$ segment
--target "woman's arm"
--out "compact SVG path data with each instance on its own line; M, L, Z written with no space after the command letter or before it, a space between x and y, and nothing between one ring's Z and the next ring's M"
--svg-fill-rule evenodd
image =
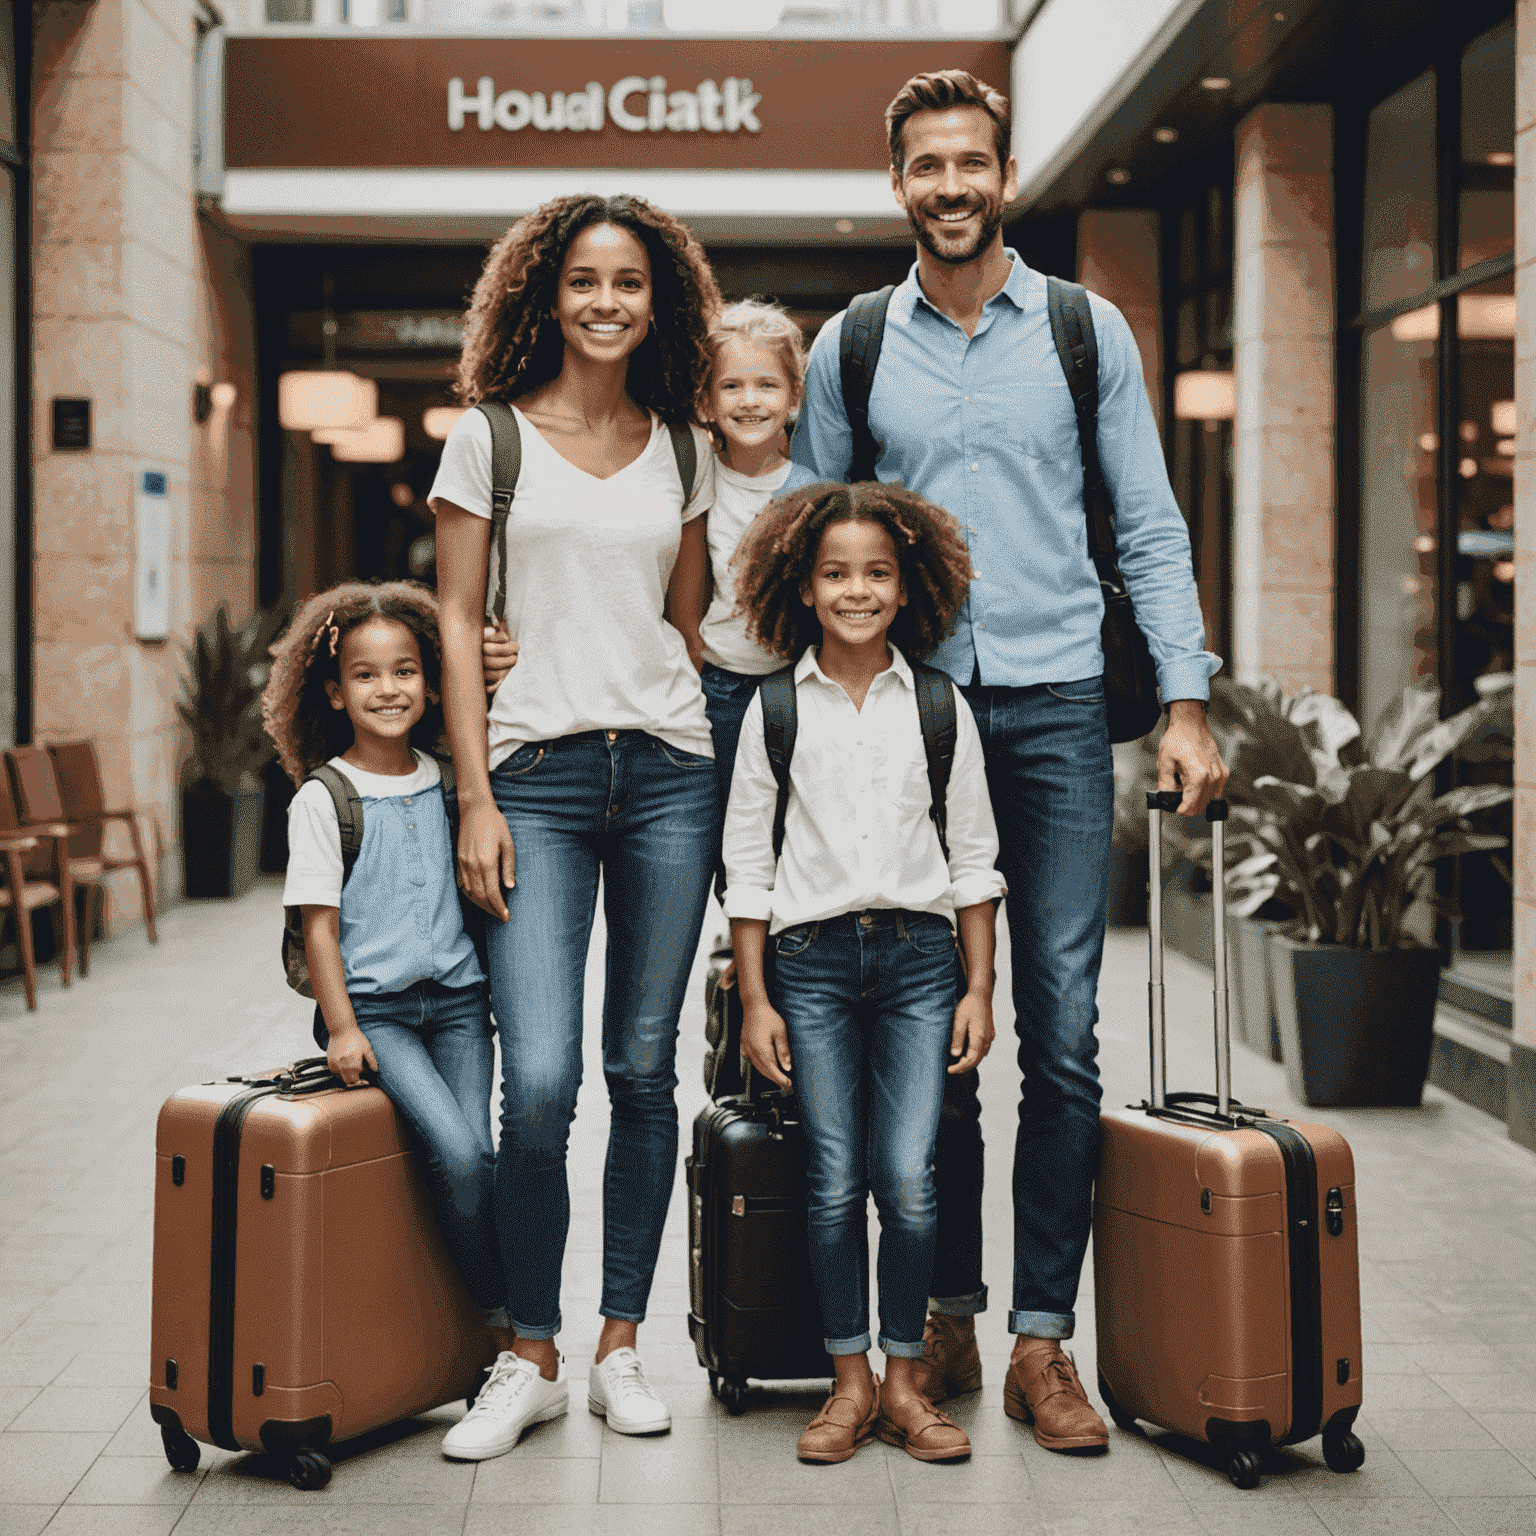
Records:
M690 660L698 671L703 669L703 644L700 634L700 627L705 610L705 594L709 569L706 529L707 514L694 518L683 526L680 545L669 585L665 616L684 637Z
M460 812L460 829L457 854L460 883L471 900L504 922L508 916L502 888L514 885L515 853L509 829L492 796L489 783L487 711L481 656L491 523L453 504L438 499L436 545L443 670L443 708L455 768Z

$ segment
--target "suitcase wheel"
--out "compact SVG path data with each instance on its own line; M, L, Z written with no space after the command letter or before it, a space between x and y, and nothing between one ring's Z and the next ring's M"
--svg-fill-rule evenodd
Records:
M731 1416L739 1416L744 1413L747 1405L748 1385L744 1378L714 1378L712 1372L712 1386L715 1395Z
M1255 1488L1259 1485L1263 1464L1262 1458L1258 1453L1247 1450L1236 1450L1230 1453L1228 1461L1228 1477L1235 1487L1246 1490Z
M168 1463L175 1471L190 1473L197 1469L200 1459L200 1449L196 1441L178 1426L162 1425L162 1441Z
M1139 1427L1134 1416L1127 1413L1116 1400L1102 1372L1098 1372L1098 1387L1101 1398L1105 1404L1116 1427L1123 1431L1132 1433L1139 1432Z
M287 1466L287 1477L292 1487L302 1490L317 1490L325 1487L331 1479L332 1469L330 1461L317 1450L302 1448L294 1453Z
M1339 1436L1325 1435L1323 1439L1323 1453L1327 1466L1336 1473L1350 1473L1359 1469L1365 1458L1365 1449L1360 1439L1350 1431Z

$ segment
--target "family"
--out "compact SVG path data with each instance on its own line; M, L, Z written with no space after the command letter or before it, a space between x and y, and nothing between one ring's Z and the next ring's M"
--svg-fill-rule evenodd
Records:
M1104 1449L1109 1439L1068 1354L1100 1145L1095 996L1104 938L1114 777L1102 684L1101 589L1087 555L1077 424L1046 316L1046 282L1001 241L1003 212L1017 191L1007 100L967 72L941 71L908 80L887 109L892 189L917 238L916 264L892 295L867 420L878 450L873 478L847 484L856 461L834 317L807 353L796 323L767 302L723 303L700 246L682 223L635 197L563 196L521 219L492 250L471 302L458 378L464 405L432 488L439 588L350 583L308 601L278 649L266 718L295 779L332 762L367 808L361 849L346 868L331 791L309 778L292 803L286 903L298 907L332 1069L351 1085L370 1069L428 1151L445 1238L499 1350L475 1402L442 1442L445 1456L474 1461L509 1452L527 1427L568 1411L560 1287L570 1215L565 1155L582 1073L583 982L600 878L608 940L601 1055L612 1115L603 1188L602 1331L588 1374L588 1406L625 1435L669 1430L669 1409L645 1376L639 1341L677 1167L677 1027L712 884L722 881L744 1017L743 1048L755 1071L796 1094L809 1145L809 1251L836 1382L797 1446L802 1460L843 1462L876 1435L927 1462L969 1455L966 1433L935 1405L981 1385L983 1151L976 1069L993 1042L994 909L1007 899L1021 1092L1013 1168L1014 1260L1005 1408L1052 1451ZM1097 296L1100 457L1115 507L1118 557L1153 655L1167 716L1158 774L1193 814L1227 777L1203 713L1210 675L1185 523L1172 495L1130 328ZM917 699L936 686L955 706L948 788L936 804ZM887 1376L871 1374L865 1202L872 1192L880 1217L877 1337ZM793 719L787 802L775 778L785 713L759 690L772 673ZM491 1139L492 1014L502 1062L499 1140ZM504 594L506 626L486 627L487 590ZM453 772L429 753L446 730Z

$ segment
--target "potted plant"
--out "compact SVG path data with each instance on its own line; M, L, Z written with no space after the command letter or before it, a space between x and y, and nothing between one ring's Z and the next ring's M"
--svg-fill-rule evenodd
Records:
M275 751L260 725L260 695L270 667L268 650L281 623L277 612L258 609L243 625L233 628L222 603L187 650L179 713L192 735L191 751L182 775L181 824L186 897L237 897L250 887L258 873L263 797L260 771Z
M1441 722L1437 687L1425 681L1410 686L1365 739L1352 715L1337 700L1308 692L1290 701L1272 687L1234 691L1240 738L1229 792L1236 826L1226 878L1233 914L1248 916L1276 898L1296 912L1292 923L1268 936L1275 1011L1292 1090L1308 1105L1418 1105L1427 1072L1442 955L1416 931L1417 914L1449 910L1434 889L1434 865L1445 857L1503 846L1508 839L1478 831L1470 818L1512 797L1507 785L1469 785L1435 796L1433 770L1485 724L1492 707L1483 701Z

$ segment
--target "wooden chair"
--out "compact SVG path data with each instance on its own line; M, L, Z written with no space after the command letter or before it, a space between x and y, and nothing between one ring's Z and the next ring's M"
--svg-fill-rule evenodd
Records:
M156 944L155 870L145 852L140 823L141 813L133 808L107 809L98 756L93 741L87 740L49 744L47 750L53 766L65 819L80 830L71 844L72 859L76 854L100 859L106 873L132 867L139 879L149 941ZM126 824L134 853L129 858L103 852L103 827L112 820ZM151 827L155 835L158 866L159 823L151 816Z
M74 943L72 887L67 900L59 879L46 877L69 869L67 837L21 831L12 795L0 793L0 848L8 885L0 892L0 908L8 909L14 919L22 957L28 1008L36 1009L35 962L31 922L32 911L56 903L61 907L63 936L59 952L62 985L70 986ZM41 877L35 868L41 857L51 868Z
M66 957L75 940L74 891L82 887L87 893L85 921L79 931L81 975L88 976L93 891L105 878L105 865L98 856L76 856L71 850L71 839L81 835L82 829L66 820L51 760L45 751L32 745L7 749L4 753L14 806L22 832L45 838L51 845L53 882L58 886L64 907ZM68 958L60 958L67 975Z

